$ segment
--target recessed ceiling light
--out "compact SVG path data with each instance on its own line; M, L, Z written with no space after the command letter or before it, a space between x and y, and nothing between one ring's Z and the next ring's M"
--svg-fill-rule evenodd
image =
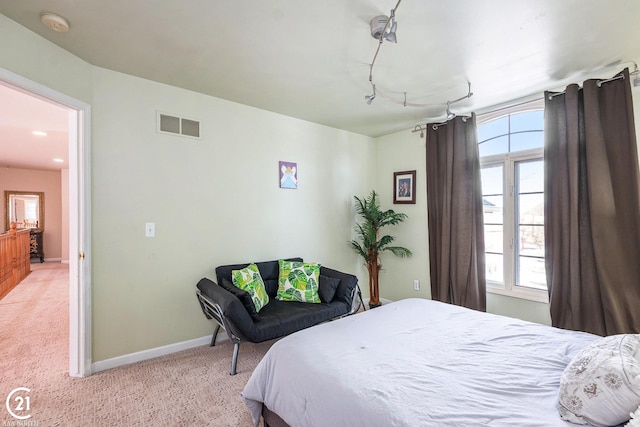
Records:
M47 133L43 131L33 131L32 134L38 136L47 136Z
M64 160L60 158L54 158L53 161L59 163L64 163Z

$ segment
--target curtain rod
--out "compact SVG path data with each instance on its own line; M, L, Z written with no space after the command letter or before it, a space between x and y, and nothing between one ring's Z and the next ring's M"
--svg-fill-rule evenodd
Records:
M597 81L597 86L601 88L602 84L617 80L623 79L624 81L624 74L619 74L611 78ZM561 95L565 93L565 91L561 91L559 92L555 92L548 95L549 100L550 100L557 96ZM583 87L579 87L580 90Z
M533 102L538 101L544 99L544 96L539 98L527 99L522 101L515 104L507 105L499 108L486 111L482 113L477 114L478 118L484 115L493 113L494 112ZM623 71L617 75L613 77L608 79L600 80L597 83L599 87L604 83L614 81L620 79L624 79ZM423 127L420 125L416 125L412 131L412 133L426 131L428 122ZM553 92L549 93L549 99L552 99L554 97L565 93L565 90L560 92ZM627 62L623 62L624 65L633 64L635 68L634 73L635 73L638 67L635 61L629 61ZM446 124L446 122L433 125L436 129L440 126ZM620 64L616 64L619 66Z
M410 132L414 133L417 132L421 132L421 133L427 130L427 125L429 124L425 124L423 128L422 125L416 125L412 131ZM448 120L447 122L436 123L432 125L433 130L437 130L438 127L443 126L448 124ZM472 117L470 116L458 116L462 118L463 122L465 122Z

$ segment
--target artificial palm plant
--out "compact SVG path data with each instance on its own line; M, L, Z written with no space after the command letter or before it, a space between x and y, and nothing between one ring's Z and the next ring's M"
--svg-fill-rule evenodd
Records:
M362 256L365 261L369 275L370 307L376 307L380 305L378 284L379 272L381 268L380 256L382 252L388 251L399 257L409 257L413 253L407 248L389 245L396 239L389 235L380 236L380 231L382 227L399 224L406 219L407 215L403 213L398 213L390 209L385 211L381 210L376 191L372 191L370 195L365 199L354 196L356 203L356 212L361 218L361 222L357 223L355 231L360 239L349 242L355 251Z

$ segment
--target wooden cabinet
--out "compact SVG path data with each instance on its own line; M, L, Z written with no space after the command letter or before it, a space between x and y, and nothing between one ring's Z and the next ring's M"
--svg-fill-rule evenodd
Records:
M44 261L43 238L43 231L40 229L31 228L30 231L30 253L31 257L38 257L41 263L45 262Z
M29 254L30 244L30 233L27 229L17 231L14 226L6 233L0 234L0 299L14 288L25 277L30 273L30 258Z

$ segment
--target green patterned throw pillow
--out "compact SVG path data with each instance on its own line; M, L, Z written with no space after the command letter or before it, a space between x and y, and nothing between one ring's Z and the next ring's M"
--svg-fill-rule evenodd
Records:
M249 293L254 304L257 312L258 312L270 301L263 281L257 266L253 263L240 270L232 270L232 279L233 285Z
M292 261L279 260L279 274L278 291L276 297L277 300L286 301L295 301L311 303L321 303L318 291L318 287L320 263L308 263Z

